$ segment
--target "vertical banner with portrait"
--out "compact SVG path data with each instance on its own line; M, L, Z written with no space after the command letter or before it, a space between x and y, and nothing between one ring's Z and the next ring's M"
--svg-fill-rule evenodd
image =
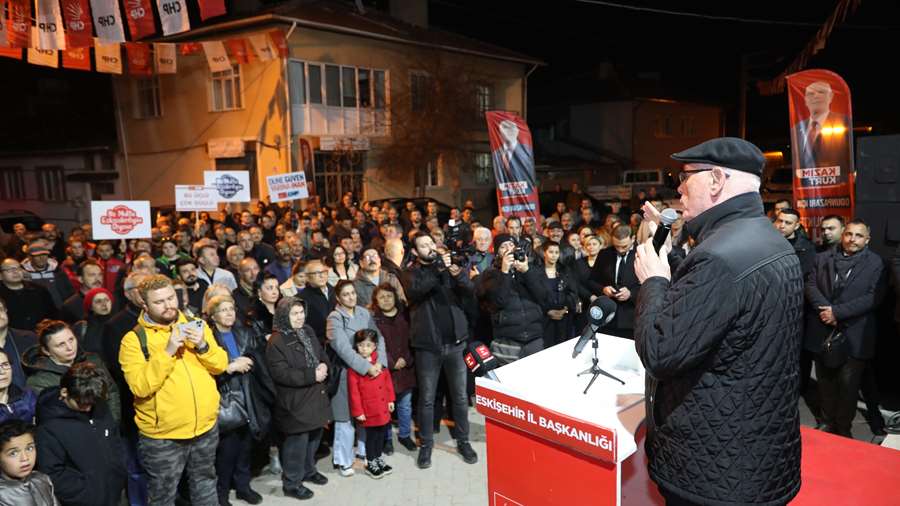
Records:
M301 169L304 173L307 184L308 191L310 195L316 195L315 178L315 161L312 147L308 138L299 137L298 140L299 162Z
M539 206L539 197L535 174L532 139L529 128L522 118L517 113L501 111L487 111L485 117L487 122L493 165L497 187L498 208L501 216L533 217L537 223L540 211Z
M844 80L834 72L818 69L812 69L787 76L792 147L793 189L794 204L801 217L801 222L814 240L819 238L822 219L829 215L841 215L847 220L853 217L854 194L854 165L851 98L849 88Z

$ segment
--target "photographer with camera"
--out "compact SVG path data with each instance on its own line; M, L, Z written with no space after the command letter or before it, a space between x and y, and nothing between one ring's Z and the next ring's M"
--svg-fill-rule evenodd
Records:
M419 390L417 415L422 444L417 459L417 467L425 469L431 466L431 455L434 442L433 425L436 392L441 371L445 372L451 394L450 398L456 429L457 451L466 463L473 464L477 462L477 456L468 441L469 436L467 386L467 369L463 359L463 350L469 337L469 325L461 304L462 299L471 297L471 282L466 272L457 264L452 264L450 251L438 250L431 236L421 233L413 237L412 250L415 261L400 277L409 303L411 345L415 353L416 373Z
M492 352L503 363L508 363L543 350L543 341L545 312L540 303L548 297L537 268L529 268L528 258L523 248L516 245L513 236L499 233L494 239L495 258L492 267L479 276L476 291L482 309L490 314L493 331Z

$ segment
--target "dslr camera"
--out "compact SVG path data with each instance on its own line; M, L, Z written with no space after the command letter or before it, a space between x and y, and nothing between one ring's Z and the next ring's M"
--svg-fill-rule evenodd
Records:
M470 245L462 226L463 222L451 219L449 221L445 241L451 256L451 264L459 267L464 268L468 265L470 256L475 252L474 247Z

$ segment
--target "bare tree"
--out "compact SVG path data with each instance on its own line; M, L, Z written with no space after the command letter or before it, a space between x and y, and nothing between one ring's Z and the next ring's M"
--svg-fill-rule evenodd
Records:
M455 65L437 55L430 59L417 61L410 68L415 69L408 81L402 83L401 89L391 93L394 98L391 108L390 123L391 141L381 149L379 164L390 179L407 180L412 173L417 188L424 188L428 164L441 162L445 166L467 167L470 163L471 143L478 139L478 130L484 131L484 119L480 116L476 99L476 86L482 81L477 70L469 66Z

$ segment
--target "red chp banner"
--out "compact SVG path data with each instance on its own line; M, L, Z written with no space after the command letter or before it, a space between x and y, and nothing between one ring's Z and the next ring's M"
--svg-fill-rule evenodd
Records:
M65 32L67 48L91 48L94 44L92 35L93 25L93 21L90 12L89 0L62 0L62 11L65 27Z
M154 34L155 32L154 20L152 8L149 0L124 0L125 13L132 41L133 40L138 40Z
M494 171L497 184L498 207L501 215L506 216L531 217L538 221L540 212L538 191L535 175L531 132L524 120L515 113L502 111L489 111L485 113L490 141Z
M854 197L854 166L851 98L847 83L838 75L828 70L812 69L787 76L793 160L793 189L794 205L801 217L801 223L816 241L819 237L821 221L827 215L841 215L848 221L853 217Z

